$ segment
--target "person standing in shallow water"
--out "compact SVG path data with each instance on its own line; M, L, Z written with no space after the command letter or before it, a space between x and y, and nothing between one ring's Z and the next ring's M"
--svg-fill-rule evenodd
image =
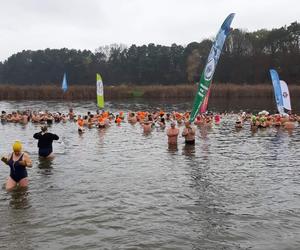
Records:
M27 187L28 185L28 180L27 176L28 176L26 168L28 167L32 167L32 162L28 154L23 152L22 151L22 145L20 141L16 141L13 145L13 153L7 157L2 157L1 160L10 167L10 175L7 179L6 184L6 190L9 191L13 189L18 185L20 187Z
M177 141L179 132L179 129L175 127L175 123L174 120L171 124L171 127L167 130L168 142L169 145L177 145Z
M147 134L151 132L152 128L152 123L149 122L151 121L145 121L142 125L143 129L143 133L146 133Z
M188 145L195 145L195 136L196 132L194 127L192 127L190 122L188 121L185 122L185 127L182 133L182 135L185 139L185 144Z
M33 137L38 140L39 156L48 158L52 156L53 148L52 146L53 140L58 140L59 138L60 137L55 134L47 132L48 131L47 126L43 126L42 128L41 126L41 131L37 133L34 134Z

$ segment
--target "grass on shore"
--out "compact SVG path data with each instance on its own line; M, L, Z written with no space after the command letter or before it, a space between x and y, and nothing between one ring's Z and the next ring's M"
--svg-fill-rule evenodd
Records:
M59 86L53 85L40 86L0 85L0 100L94 100L96 97L96 87L83 85L71 86L64 95ZM194 98L197 89L196 85L185 84L183 85L159 85L137 86L129 85L107 86L104 87L104 92L105 100L121 99L125 99L137 97L156 99L181 98ZM263 84L253 85L221 84L212 84L211 98L273 98L273 89L272 85ZM300 97L300 85L290 85L289 87L291 98Z

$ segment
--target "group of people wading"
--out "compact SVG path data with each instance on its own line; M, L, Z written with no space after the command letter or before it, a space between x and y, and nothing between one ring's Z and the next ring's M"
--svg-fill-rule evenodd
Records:
M235 128L239 129L243 128L245 123L249 122L250 124L250 128L253 132L260 128L279 127L281 127L290 130L294 129L296 124L300 122L300 116L298 116L294 114L285 115L275 114L271 115L266 111L262 111L256 115L248 113L248 115L244 112L239 115L237 119L235 124Z
M17 111L10 113L2 111L0 119L2 124L9 123L15 123L26 124L30 122L34 123L41 124L41 131L33 135L33 138L38 140L38 153L41 158L52 158L52 144L54 140L58 140L60 138L55 134L48 132L48 126L54 123L72 121L77 123L79 134L85 133L85 128L92 128L105 129L115 124L119 126L126 121L124 112L120 112L116 114L105 111L98 111L94 114L88 111L86 115L76 115L71 108L67 114L57 112L55 113L46 112ZM180 132L179 126L184 126L181 135L184 139L185 145L195 145L196 126L201 127L210 127L214 124L216 125L220 124L221 118L221 114L214 114L210 113L198 115L192 125L189 120L190 112L181 113L177 112L167 113L161 110L160 111L148 112L141 111L135 112L129 112L127 115L127 122L134 125L138 122L141 126L144 134L150 133L154 128L164 130L169 123L170 125L166 132L169 146L176 146ZM24 152L20 141L16 141L12 146L13 152L7 156L2 157L1 160L10 167L10 175L6 182L6 189L11 190L17 186L24 187L28 186L28 181L26 168L32 167L32 162L28 153ZM248 120L252 131L258 128L265 128L273 126L283 127L287 129L293 129L296 121L300 122L300 117L296 115L283 116L279 115L269 115L266 111L256 115L243 113L239 114L235 124L236 128L241 129ZM222 114L223 117L228 114Z
M170 113L166 113L160 110L151 113L149 112L137 111L139 112L129 112L127 116L127 121L132 124L140 123L142 127L145 134L150 133L155 128L165 129L167 122L170 122L170 128L167 130L168 142L169 145L176 145L180 129L176 128L176 123L185 125L185 128L183 130L182 135L185 139L185 143L191 145L195 145L195 137L196 131L189 121L189 117L190 113L188 112L182 114L177 112ZM84 116L78 116L77 124L79 133L83 133L85 131L85 127L89 128L96 127L102 129L106 128L110 126L114 123L120 126L122 122L125 122L125 116L123 112L119 112L119 113L115 115L111 113L107 112L98 113L94 115L89 112Z

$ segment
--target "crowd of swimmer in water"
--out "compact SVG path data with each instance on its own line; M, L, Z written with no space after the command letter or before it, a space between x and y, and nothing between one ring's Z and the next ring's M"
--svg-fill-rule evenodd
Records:
M107 111L98 111L94 114L88 111L86 115L76 115L72 109L70 109L67 115L59 112L51 113L47 111L43 112L29 111L6 113L5 111L2 111L1 116L1 123L9 122L25 124L29 122L40 124L46 124L50 125L54 123L73 121L77 122L78 128L78 132L84 132L85 128L90 128L94 127L101 128L107 128L113 124L120 125L126 121L132 124L139 123L143 126L145 132L150 132L152 128L158 127L164 129L167 123L174 122L179 126L188 123L190 114L190 112L181 113L177 112L168 113L161 110L152 112L139 111L137 112L129 112L126 119L124 112L120 112L116 114L111 113ZM263 111L255 115L251 113L242 112L238 114L235 124L235 128L243 128L245 122L249 122L251 126L251 129L264 128L275 126L281 126L285 128L294 128L295 124L294 122L300 122L300 117L295 114L285 115L275 114L271 115L267 111ZM198 115L194 121L194 125L199 126L209 126L213 124L219 125L221 121L221 117L227 115L227 113L215 114L208 112L207 113Z
M133 124L139 123L142 127L144 133L150 133L155 128L165 129L168 123L169 125L166 132L169 146L176 146L180 130L178 127L184 125L181 135L184 139L186 145L195 145L196 126L200 127L209 127L220 124L222 117L226 116L226 113L219 114L207 113L198 115L192 125L189 121L190 112L181 113L177 112L168 113L161 110L152 112L139 111L137 112L129 112L126 117L123 111L115 115L106 111L98 111L94 114L88 111L86 115L76 115L71 108L68 114L44 112L32 112L28 111L7 113L2 110L1 117L2 124L10 122L15 123L26 124L30 122L42 125L41 130L33 135L33 138L38 140L38 153L41 158L53 158L52 150L53 151L52 145L53 141L59 139L58 135L48 132L48 125L55 123L71 121L76 122L78 127L78 132L81 134L85 132L85 128L94 128L105 129L115 124L120 127L124 121ZM255 115L243 112L238 114L234 125L236 129L242 129L245 123L250 123L251 130L255 131L260 128L275 127L282 127L288 130L294 129L296 122L300 122L300 116L292 114L283 116L278 114L270 115L267 111L263 111ZM26 168L32 166L32 162L28 153L22 151L22 143L16 140L13 146L13 152L10 154L1 158L1 161L10 167L10 175L7 179L6 184L6 190L11 190L18 186L21 187L27 187L28 183L27 172Z

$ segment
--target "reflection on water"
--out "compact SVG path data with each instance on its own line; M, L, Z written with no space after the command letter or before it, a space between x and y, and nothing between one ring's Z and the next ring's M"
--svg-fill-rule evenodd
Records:
M168 151L169 153L174 154L178 152L178 145L176 144L168 144Z
M185 144L183 147L183 155L190 157L196 156L195 155L195 145L193 145Z
M37 167L41 169L51 169L52 167L52 160L53 162L54 158L49 158L39 157L39 161Z
M38 169L38 173L45 175L52 175L53 163L54 158L49 158L39 157L36 165L39 170Z
M30 208L30 204L28 200L28 194L29 196L28 188L22 188L18 187L8 193L11 195L10 203L9 201L9 206L14 209L26 209Z
M76 123L54 124L51 128L51 132L58 134L62 140L54 143L55 158L51 160L38 158L36 142L31 137L40 127L29 123L24 127L14 124L0 124L0 143L1 155L11 152L11 144L16 138L20 139L34 162L33 168L28 170L30 183L28 190L17 190L10 192L0 189L0 216L1 220L0 241L0 249L174 249L300 249L300 183L299 179L300 151L300 127L296 127L290 134L287 130L274 128L252 131L249 124L245 124L243 129L236 131L234 127L236 117L232 115L222 116L221 124L217 126L197 128L195 145L185 145L183 137L179 136L177 147L168 146L166 132L159 129L152 130L150 134L144 136L142 126L123 123L119 126L112 125L109 129L87 129L85 133L78 135ZM82 114L95 109L94 103L77 103L67 104L55 102L44 103L40 102L0 102L1 108L5 110L28 108L67 111L69 105ZM176 110L181 111L189 109L190 103L139 103L135 100L127 103L122 102L108 103L108 107L112 112L164 107L166 111ZM0 180L4 183L10 169L1 165ZM184 126L179 126L181 133Z
M34 236L32 233L32 222L30 221L32 208L31 199L31 195L30 191L26 188L17 188L12 191L4 193L6 194L1 193L1 204L2 202L1 210L6 209L5 217L1 216L0 248L7 249L33 249L32 242ZM2 199L4 196L6 200L4 204ZM7 206L3 207L3 206L7 202ZM1 215L4 213L1 211Z

